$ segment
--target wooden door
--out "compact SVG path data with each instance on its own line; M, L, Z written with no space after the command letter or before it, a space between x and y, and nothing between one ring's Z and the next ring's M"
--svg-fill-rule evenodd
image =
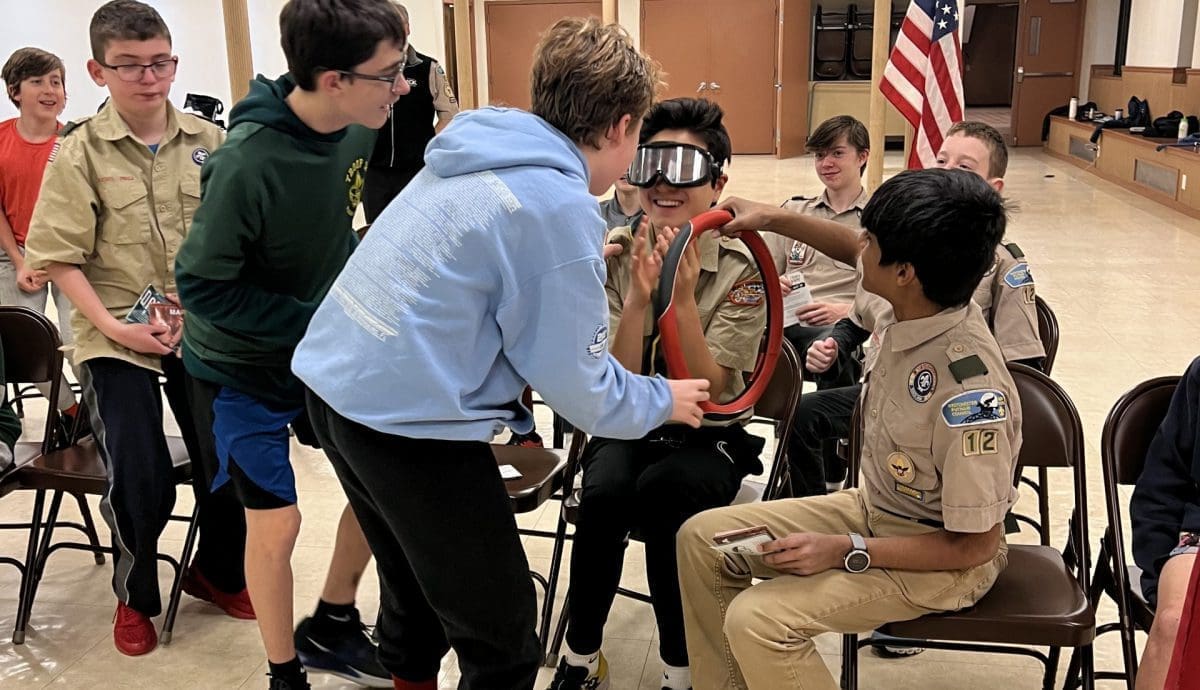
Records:
M1050 110L1067 104L1078 92L1080 56L1085 8L1085 0L1022 0L1019 16L1016 64L1013 83L1012 132L1013 144L1019 146L1040 146L1043 120Z
M775 121L776 114L777 0L707 0L709 21L711 26L709 91L716 95L726 114L726 123L736 152L747 154L772 154L776 152Z
M718 102L726 112L725 122L736 154L775 154L777 29L778 0L642 0L642 49L663 66L668 85L661 97L704 97Z
M560 19L573 16L601 16L601 2L594 0L523 0L519 2L485 2L488 64L489 104L530 109L530 72L532 67L534 50L543 32Z

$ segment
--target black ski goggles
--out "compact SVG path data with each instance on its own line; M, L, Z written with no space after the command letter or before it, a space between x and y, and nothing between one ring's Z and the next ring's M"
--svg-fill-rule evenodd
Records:
M700 186L717 180L721 174L721 167L708 152L694 145L670 142L655 142L639 146L627 174L627 181L632 185L643 188L653 187L661 177L667 184L677 187L691 187Z

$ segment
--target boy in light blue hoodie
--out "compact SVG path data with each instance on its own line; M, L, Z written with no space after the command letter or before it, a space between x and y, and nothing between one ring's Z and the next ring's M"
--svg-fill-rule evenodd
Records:
M314 430L340 478L378 563L381 586L380 660L402 688L435 689L440 659L452 647L457 651L464 689L532 688L541 655L535 628L535 596L503 482L487 442L507 426L519 434L532 428L532 413L516 400L529 384L577 429L611 438L639 438L670 419L698 426L709 383L698 380L672 381L629 374L608 352L608 317L601 246L606 228L595 201L629 166L658 81L657 67L635 49L623 29L591 19L562 19L547 32L536 52L532 75L532 113L488 107L461 115L426 148L426 167L378 218L318 309L293 357L293 371L306 385ZM661 265L661 255L651 251L637 259Z

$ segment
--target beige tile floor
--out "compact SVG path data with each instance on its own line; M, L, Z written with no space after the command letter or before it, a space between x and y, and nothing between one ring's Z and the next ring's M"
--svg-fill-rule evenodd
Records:
M1016 151L1008 175L1007 195L1018 203L1009 234L1031 258L1040 292L1056 310L1062 326L1062 343L1055 374L1079 407L1084 420L1090 475L1090 521L1095 538L1105 522L1100 485L1098 438L1105 413L1118 396L1141 379L1181 371L1200 348L1200 291L1195 290L1195 267L1200 264L1200 222L1171 211L1030 149ZM39 594L27 643L19 647L0 641L0 683L5 689L46 687L264 688L265 663L254 624L224 617L212 607L184 597L173 643L139 659L122 658L111 645L110 626L113 605L107 567L95 566L87 554L61 552L52 558ZM1041 674L1031 658L929 652L910 660L884 661L864 653L861 667L863 688L1036 688ZM295 557L297 617L309 613L319 592L344 498L330 468L319 454L301 448L295 455L304 521ZM612 664L613 690L657 689L660 670L654 622L648 606L618 598L606 631L605 651ZM730 168L729 193L771 201L818 190L809 159L786 160L739 157ZM18 581L15 569L0 567L0 632L12 629ZM0 523L28 518L31 498L18 493L0 501ZM1070 494L1068 476L1056 476L1054 517L1060 540ZM627 555L625 583L645 588L644 558L636 544ZM525 545L533 567L546 570L551 544L530 537ZM367 619L377 607L377 579L370 572L363 583L360 604ZM1112 636L1098 643L1099 665L1115 669L1119 656ZM24 546L20 534L0 531L0 554L22 554ZM553 526L555 505L519 518L522 525ZM832 670L841 664L837 638L817 640ZM171 526L161 542L165 551L178 553L184 536L181 527ZM443 662L442 688L455 688L458 676L453 654ZM41 412L32 408L26 425L36 435ZM343 687L333 678L315 677L317 687ZM899 155L888 155L888 175L899 169ZM181 494L180 509L190 509L190 498ZM550 672L542 671L538 687L546 686ZM1112 617L1113 608L1105 604L1100 617ZM164 567L161 580L166 590L168 573Z

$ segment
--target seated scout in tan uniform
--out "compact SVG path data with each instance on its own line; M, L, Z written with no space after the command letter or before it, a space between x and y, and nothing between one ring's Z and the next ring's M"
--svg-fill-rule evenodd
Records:
M979 306L1006 360L1041 368L1045 355L1038 331L1033 278L1023 254L1014 243L997 246L994 262L973 293L972 299ZM854 383L842 388L827 388L801 398L788 451L795 496L823 494L827 484L836 490L845 477L844 463L833 463L818 454L828 440L845 437L848 433L853 408L862 388ZM834 326L831 336L806 353L806 368L829 379L834 371L857 370L851 358L856 348L871 337L873 345L867 349L867 366L878 351L881 328L894 321L890 306L886 301L864 290L860 282L848 317ZM983 123L961 122L952 127L939 152L938 167L961 168L978 174L999 192L1003 191L1008 155L1003 139L995 129Z
M1021 445L1021 407L1001 353L971 295L991 263L1005 227L1005 207L999 195L978 176L959 171L927 170L902 173L880 187L865 209L866 245L862 256L864 288L890 302L897 320L884 330L876 363L868 374L864 400L863 486L828 495L714 509L688 520L676 539L689 654L696 690L719 688L781 688L802 677L805 688L837 688L811 639L820 632L866 632L884 623L969 606L986 593L1007 563L1002 520L1017 496L1012 482ZM775 538L759 547L759 555L728 556L711 548L716 533L764 525ZM754 586L753 577L769 579Z
M555 690L604 688L608 683L607 663L600 653L603 630L619 582L627 536L634 530L645 544L647 578L659 629L659 646L664 669L662 687L682 690L691 687L675 558L675 533L686 518L706 509L730 504L747 474L760 472L761 440L742 429L749 412L737 420L705 421L699 430L667 423L637 441L593 438L584 452L582 500L571 559L567 650L550 687ZM655 105L644 120L640 145L628 178L638 188L647 219L633 235L630 227L613 230L608 239L631 248L607 262L611 352L624 367L637 374L667 373L658 351L658 339L650 303L657 286L661 261L675 228L714 205L727 181L722 169L732 149L719 106L707 100L673 99ZM740 241L704 234L684 255L676 282L675 300L684 352L691 375L709 379L715 400L729 401L744 389L743 372L752 371L766 319L762 281L751 255Z

